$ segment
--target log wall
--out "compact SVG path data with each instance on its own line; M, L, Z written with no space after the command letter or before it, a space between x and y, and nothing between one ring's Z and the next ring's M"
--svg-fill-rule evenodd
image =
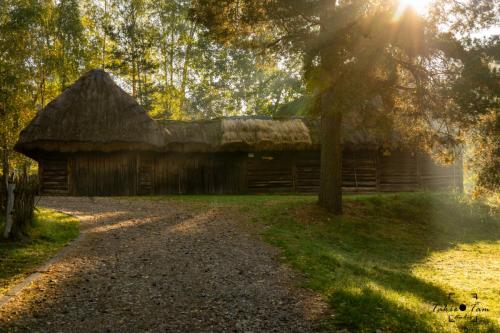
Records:
M138 193L137 188L137 158L136 154L127 153L107 154L82 153L68 156L69 172L68 182L70 183L69 190L69 194L73 195L96 196L125 195L135 195Z
M233 153L201 154L139 153L81 153L77 154L44 156L38 161L43 194L105 196L117 195L121 196L179 194L280 193L317 193L319 189L320 155L318 151L299 152ZM427 189L462 188L463 179L461 161L451 166L438 166L427 155L408 151L344 150L342 173L343 187L344 192L409 191Z
M41 189L42 193L48 193L56 195L65 195L69 194L68 171L68 160L66 156L62 155L49 155L44 157L44 159L39 162L39 176Z
M244 180L246 168L243 157L245 155L234 153L236 154L159 154L155 156L153 173L154 181L153 194L208 194L241 193L244 186Z

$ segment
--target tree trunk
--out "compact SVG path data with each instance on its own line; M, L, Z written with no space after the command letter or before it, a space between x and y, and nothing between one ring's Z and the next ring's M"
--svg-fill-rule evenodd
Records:
M173 88L174 84L174 66L175 48L174 50L175 42L175 28L176 22L174 13L172 13L171 19L172 25L171 23L170 40L170 46L169 44L170 49L169 51L170 61L169 65L170 69L170 83Z
M273 112L272 115L275 116L279 108L281 101L283 93L284 87L285 86L282 86L277 95L275 104L273 108Z
M164 71L164 75L165 73L164 80L165 90L167 90L169 86L169 71L168 48L168 39L166 36L165 39L164 43L162 43L162 47L163 49L162 51L163 55L163 59L164 65L163 63Z
M136 68L137 76L137 86L136 97L141 105L143 105L143 99L142 101L143 96L142 94L143 90L142 87L141 68L141 64L139 59L137 62Z
M2 146L2 170L5 186L7 186L8 182L9 172L10 174L9 163L9 153L6 141L7 141L5 137L3 138L4 142Z
M320 182L319 205L325 208L329 211L337 215L342 215L342 147L341 143L342 115L342 109L338 108L333 92L334 88L334 80L330 80L335 74L334 69L336 65L332 61L335 57L336 52L333 45L324 45L320 52L321 60L321 68L322 74L327 82L328 87L321 94L320 106L321 122L321 153ZM321 0L322 12L320 19L321 23L320 34L320 40L326 39L329 34L330 15L336 10L337 1L325 0Z
M9 172L10 174L9 165L9 154L6 142L4 142L2 149L3 154L2 155L2 167L3 175L5 183L5 192L7 200L5 203L5 226L3 234L4 238L8 238L13 224L12 217L13 197L14 185L9 183ZM3 186L0 186L0 190L4 190Z
M132 62L132 95L135 99L137 97L136 84L136 66L135 59L133 59Z
M321 144L322 142L321 151L320 187L319 200L320 206L337 215L342 215L342 155L341 134L342 114L341 110L332 110L332 105L330 97L329 99L330 94L322 97L321 102Z
M103 33L102 53L101 63L101 67L104 71L105 68L106 54L106 38L107 30L106 32L107 26L106 28L107 20L107 0L104 0L104 9L102 21Z
M9 238L12 228L13 224L13 218L12 213L14 205L14 200L15 200L14 196L15 184L8 183L7 186L7 195L6 214L6 218L5 227L3 235L4 238L7 239Z
M181 91L181 95L180 108L183 113L185 110L186 91L188 74L189 64L191 56L191 51L193 44L192 40L194 36L195 29L195 25L193 24L190 28L187 43L185 57L182 72Z

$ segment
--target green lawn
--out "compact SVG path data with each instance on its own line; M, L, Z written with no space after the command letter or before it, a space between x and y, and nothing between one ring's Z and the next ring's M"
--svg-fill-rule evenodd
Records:
M205 205L237 205L242 213L253 216L253 222L264 224L263 239L282 249L283 260L307 276L306 286L323 294L335 313L323 323L332 333L345 328L352 332L373 332L378 329L385 332L498 332L500 313L500 219L490 212L488 207L477 202L469 202L459 196L443 193L406 193L393 194L345 196L345 217L337 218L317 208L315 196L188 196L167 198ZM439 312L445 305L451 310L465 303L466 311ZM471 312L472 305L478 302L474 310L488 308L487 312ZM455 322L449 322L448 315L452 315ZM473 298L472 293L477 293L478 299ZM478 323L471 321L477 316ZM457 316L471 318L461 319Z
M325 295L335 314L325 324L333 330L345 328L357 332L373 332L377 329L387 332L442 332L471 331L490 332L499 331L500 269L500 222L498 216L492 216L487 207L477 203L466 202L452 195L417 193L405 194L362 196L351 196L346 198L346 215L341 218L336 218L318 209L311 198L298 198L287 202L269 206L261 211L261 219L268 227L263 235L266 240L282 249L285 260L308 277L307 286ZM465 311L451 312L439 311L446 303L450 310L464 303L467 307ZM475 302L481 303L474 308L488 308L488 312L469 312ZM467 314L473 319L458 319ZM448 315L452 315L455 323L449 322ZM478 300L472 297L472 293L478 293ZM478 322L473 322L477 314Z
M7 241L0 239L0 294L2 294L15 284L32 272L37 267L53 255L78 235L79 231L77 219L73 217L47 209L38 209L35 213L34 225L29 232L29 239L16 241ZM3 224L0 220L0 229L3 233Z

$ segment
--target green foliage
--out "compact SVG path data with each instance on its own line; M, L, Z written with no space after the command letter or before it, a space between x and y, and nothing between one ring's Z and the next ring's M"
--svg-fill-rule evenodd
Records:
M494 111L481 117L481 123L469 132L468 141L474 144L469 145L473 148L466 157L470 170L474 174L476 186L474 190L475 196L481 196L491 199L491 205L498 209L500 206L500 136L497 134L500 133L500 115L497 111Z
M247 114L273 114L279 107L302 94L304 88L297 69L287 57L273 58L253 50L245 50L221 45L208 38L203 27L189 20L190 0L178 0L158 2L149 0L83 0L42 1L28 0L4 0L0 8L0 145L3 160L15 170L30 168L30 161L11 151L20 131L32 119L38 109L43 107L82 74L92 68L103 68L112 73L121 86L128 90L153 117L163 119L195 119ZM0 173L8 172L5 168Z
M47 209L38 209L35 214L35 219L33 227L29 229L29 239L20 241L4 240L0 240L0 294L24 277L32 272L35 268L57 252L70 241L76 237L79 232L77 219L73 217ZM3 222L0 218L0 229L3 230Z
M296 75L297 69L286 66L278 66L278 61L274 58L259 54L255 51L239 49L219 44L206 37L204 28L189 20L189 11L192 1L184 0L157 2L147 0L129 1L89 1L83 4L83 18L89 28L89 35L95 47L94 63L120 76L121 84L156 118L181 119L209 118L242 114L270 114L273 110L301 93L303 88L300 78Z
M54 60L58 69L60 80L61 90L64 89L75 80L76 80L81 68L85 66L85 43L84 28L81 20L81 16L78 1L74 0L63 0L58 3L54 9L54 23L55 35L57 39L59 53Z
M2 152L3 169L2 173L7 172L6 166L10 164L19 168L29 168L30 161L12 153L12 148L18 136L20 130L30 121L39 107L43 106L79 75L86 65L84 50L86 46L81 23L78 2L71 0L59 1L57 5L51 1L33 1L5 0L0 7L0 62L0 144Z
M154 118L192 119L259 114L285 116L336 110L343 110L344 120L378 128L386 135L396 127L408 141L424 142L428 150L436 151L445 163L456 157L454 146L483 131L485 117L498 111L500 85L497 72L488 67L499 58L499 36L476 40L474 33L495 24L499 5L494 1L434 1L428 14L421 18L410 10L395 18L397 0L366 1L292 0L258 1L254 0L177 0L156 2L151 0L64 0L58 1L4 0L0 9L0 142L3 158L18 169L30 167L29 161L11 152L21 129L33 118L34 114L89 68L100 67L112 72L120 85L133 94ZM479 148L489 156L496 156L495 147L488 141ZM479 172L482 179L494 169L489 167Z
M499 4L492 0L481 1L480 5L475 1L433 1L427 14L419 15L410 8L399 12L399 1L383 0L371 1L289 0L263 1L251 0L193 0L193 18L206 27L213 39L245 48L256 48L277 54L289 53L301 58L306 82L317 114L342 113L345 122L357 122L359 118L367 128L381 125L381 132L388 134L396 129L402 139L426 149L447 164L459 155L456 147L465 142L465 133L481 125L481 117L498 108L500 87L497 73L491 71L489 64L498 59L499 37L479 39L473 37L478 30L494 26L498 23ZM496 148L489 146L490 152Z

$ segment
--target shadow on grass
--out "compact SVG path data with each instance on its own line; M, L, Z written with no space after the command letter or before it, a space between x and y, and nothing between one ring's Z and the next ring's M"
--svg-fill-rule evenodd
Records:
M419 315L401 306L394 302L389 301L380 293L368 288L364 288L356 292L345 290L340 290L333 293L329 300L331 305L336 311L336 316L338 320L334 319L331 324L335 324L340 327L346 327L354 332L365 331L374 331L378 328L383 331L406 332L431 332L437 329L429 323L428 316ZM367 322L373 329L367 330Z
M446 314L433 313L433 306L454 303L448 299L449 292L466 293L466 290L455 290L445 283L418 277L411 270L416 266L423 265L430 255L444 251L452 251L464 244L495 244L500 238L498 217L488 215L487 210L477 204L468 204L446 194L414 193L410 194L359 196L348 197L346 201L346 215L340 218L331 216L312 203L299 202L268 207L262 211L262 218L268 226L264 234L265 239L283 249L283 254L292 265L303 272L309 279L307 286L323 293L328 299L336 315L327 324L332 331L343 327L356 332L372 332L379 328L384 332L417 332L468 331L489 332L500 331L499 325L488 317L482 316L478 325L464 320L454 323L448 323ZM487 271L479 261L475 268ZM430 274L444 274L427 268ZM467 279L453 275L452 279Z

